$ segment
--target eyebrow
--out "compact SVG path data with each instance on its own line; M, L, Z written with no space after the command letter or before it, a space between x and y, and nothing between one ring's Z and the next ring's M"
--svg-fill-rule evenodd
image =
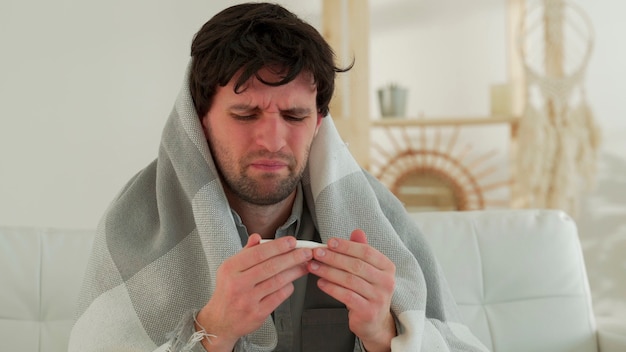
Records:
M311 114L312 110L306 107L295 107L287 109L283 110L280 110L281 114L285 114L299 116L306 116ZM255 112L261 109L257 107L244 104L236 104L231 106L230 105L230 110L238 111L243 112Z

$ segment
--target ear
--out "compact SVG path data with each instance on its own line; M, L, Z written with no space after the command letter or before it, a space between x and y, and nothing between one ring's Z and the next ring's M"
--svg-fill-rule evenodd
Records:
M323 116L322 114L318 112L317 114L317 118L315 130L314 136L316 136L318 132L322 122Z
M202 129L206 139L208 140L209 136L208 131L209 130L208 125L208 113L200 119L201 125L202 125Z

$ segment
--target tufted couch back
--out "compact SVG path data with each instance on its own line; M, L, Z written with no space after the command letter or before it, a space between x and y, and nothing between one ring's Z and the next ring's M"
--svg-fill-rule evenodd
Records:
M93 239L93 231L83 231L28 228L0 228L0 342L0 350L20 352L56 352L67 351L67 344L74 313L74 306L76 302L87 260L90 253Z
M583 258L574 222L562 212L554 211L517 210L507 211L445 212L412 214L427 237L442 267L465 320L473 332L494 352L597 352L596 334ZM93 232L45 229L0 227L0 351L57 352L66 351L76 301L86 263L92 246Z
M563 212L551 210L524 210L506 211L494 210L451 213L416 213L412 215L421 227L438 258L466 324L489 349L495 352L597 352L596 330L585 266L575 222Z

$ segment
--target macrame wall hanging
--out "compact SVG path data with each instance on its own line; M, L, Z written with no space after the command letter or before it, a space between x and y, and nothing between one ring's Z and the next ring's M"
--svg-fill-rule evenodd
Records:
M531 208L554 208L564 210L572 215L576 215L580 196L593 185L596 166L597 153L600 141L599 131L586 98L584 84L585 73L593 46L593 29L587 16L577 5L561 0L545 0L534 6L529 6L521 21L518 42L526 77L526 104L518 129L518 148L516 154L515 194L516 206Z

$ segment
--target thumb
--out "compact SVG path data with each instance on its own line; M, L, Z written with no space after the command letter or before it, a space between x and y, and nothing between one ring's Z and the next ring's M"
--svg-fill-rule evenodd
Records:
M351 234L350 239L351 241L359 243L367 244L367 237L364 231L360 229L355 229Z
M254 233L248 237L248 240L246 245L245 248L249 248L255 246L259 244L261 240L261 236L257 233Z

